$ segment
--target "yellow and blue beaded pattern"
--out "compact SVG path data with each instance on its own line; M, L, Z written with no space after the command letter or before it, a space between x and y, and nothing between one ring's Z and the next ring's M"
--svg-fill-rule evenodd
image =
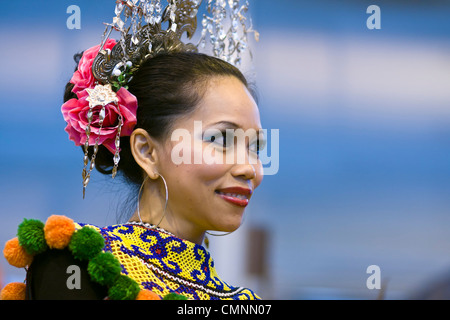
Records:
M116 225L100 228L95 226L79 223L77 227L88 226L97 229L105 239L105 246L104 251L112 252L122 265L122 273L130 277L140 284L141 288L150 290L162 297L170 293L182 294L190 299L201 300L248 300L261 299L251 289L231 286L220 279L214 267L214 262L209 252L202 246L189 241L178 238L172 235L156 229L147 228L143 226L131 224Z

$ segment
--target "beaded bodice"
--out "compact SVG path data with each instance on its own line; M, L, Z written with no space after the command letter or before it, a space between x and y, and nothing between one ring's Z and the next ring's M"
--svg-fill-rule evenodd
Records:
M178 238L171 234L163 231L134 224L122 224L100 228L90 225L99 231L105 239L105 246L104 250L113 253L119 261L122 267L122 273L127 275L133 279L144 289L148 289L162 297L171 292L184 295L190 299L210 300L221 299L243 300L250 299L260 299L254 292L246 288L232 286L221 280L214 267L214 262L209 252L202 246L189 241ZM76 224L81 227L87 224Z

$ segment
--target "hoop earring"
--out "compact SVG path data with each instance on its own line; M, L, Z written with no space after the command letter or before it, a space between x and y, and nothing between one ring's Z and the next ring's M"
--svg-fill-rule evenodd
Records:
M140 198L143 187L147 180L148 180L149 176L146 176L146 177L141 185L138 193L137 202L137 211L138 217L141 223L143 224L143 221L140 214Z
M207 231L204 233L211 236L226 236L234 232L234 231L221 234L214 234ZM206 247L206 249L209 249L209 239L205 234L204 239L204 243Z
M226 236L234 232L234 231L229 232L221 234L217 234L211 233L207 231L205 233L211 236Z
M168 202L168 189L166 181L162 175L158 173L159 177L161 177L163 181L165 189L165 205L162 217L161 218L157 225L154 225L155 228L159 227L160 224L164 218L166 213L166 210ZM140 214L140 198L143 187L146 181L148 180L149 176L147 176L144 180L140 187L138 194L137 203L137 214L139 219L142 224L144 224Z

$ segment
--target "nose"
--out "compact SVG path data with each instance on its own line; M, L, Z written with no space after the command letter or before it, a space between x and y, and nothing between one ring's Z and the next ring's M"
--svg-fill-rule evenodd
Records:
M231 171L232 176L248 181L250 181L254 190L261 183L263 176L261 163L257 157L248 149L248 145L244 150L243 144L237 147L234 153L234 162L232 166Z
M256 178L256 172L255 167L251 164L249 163L245 163L247 164L239 164L234 166L232 170L232 175L236 177L241 177L246 180L251 180Z

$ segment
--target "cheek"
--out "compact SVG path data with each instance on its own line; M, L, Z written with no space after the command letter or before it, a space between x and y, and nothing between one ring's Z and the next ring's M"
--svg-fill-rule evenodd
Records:
M224 170L218 165L185 164L176 166L170 171L169 194L169 198L172 208L184 216L188 216L192 219L204 218L216 212L215 208L216 200L215 191L218 187L224 175Z
M178 165L174 164L169 160L164 167L164 172L166 172L170 178L172 186L171 188L177 193L187 195L187 194L194 195L203 196L214 191L228 172L228 166L220 164L185 164L183 163Z
M184 171L183 175L191 177L191 181L196 181L197 184L201 184L214 189L216 188L219 181L224 178L228 170L228 166L220 164L204 164L193 164L180 166L180 171Z
M179 133L173 134L171 144L166 148L164 161L170 161L175 164L184 164L188 165L192 164L199 165L205 164L224 163L218 159L220 154L213 149L210 144L205 143L200 139L194 139L188 131L184 130L180 130Z
M206 182L219 179L225 175L229 169L229 167L226 163L224 154L214 148L212 144L204 143L200 140L183 138L181 141L173 141L168 149L166 149L163 160L167 168L178 172L179 176L191 177L191 181L202 181Z

